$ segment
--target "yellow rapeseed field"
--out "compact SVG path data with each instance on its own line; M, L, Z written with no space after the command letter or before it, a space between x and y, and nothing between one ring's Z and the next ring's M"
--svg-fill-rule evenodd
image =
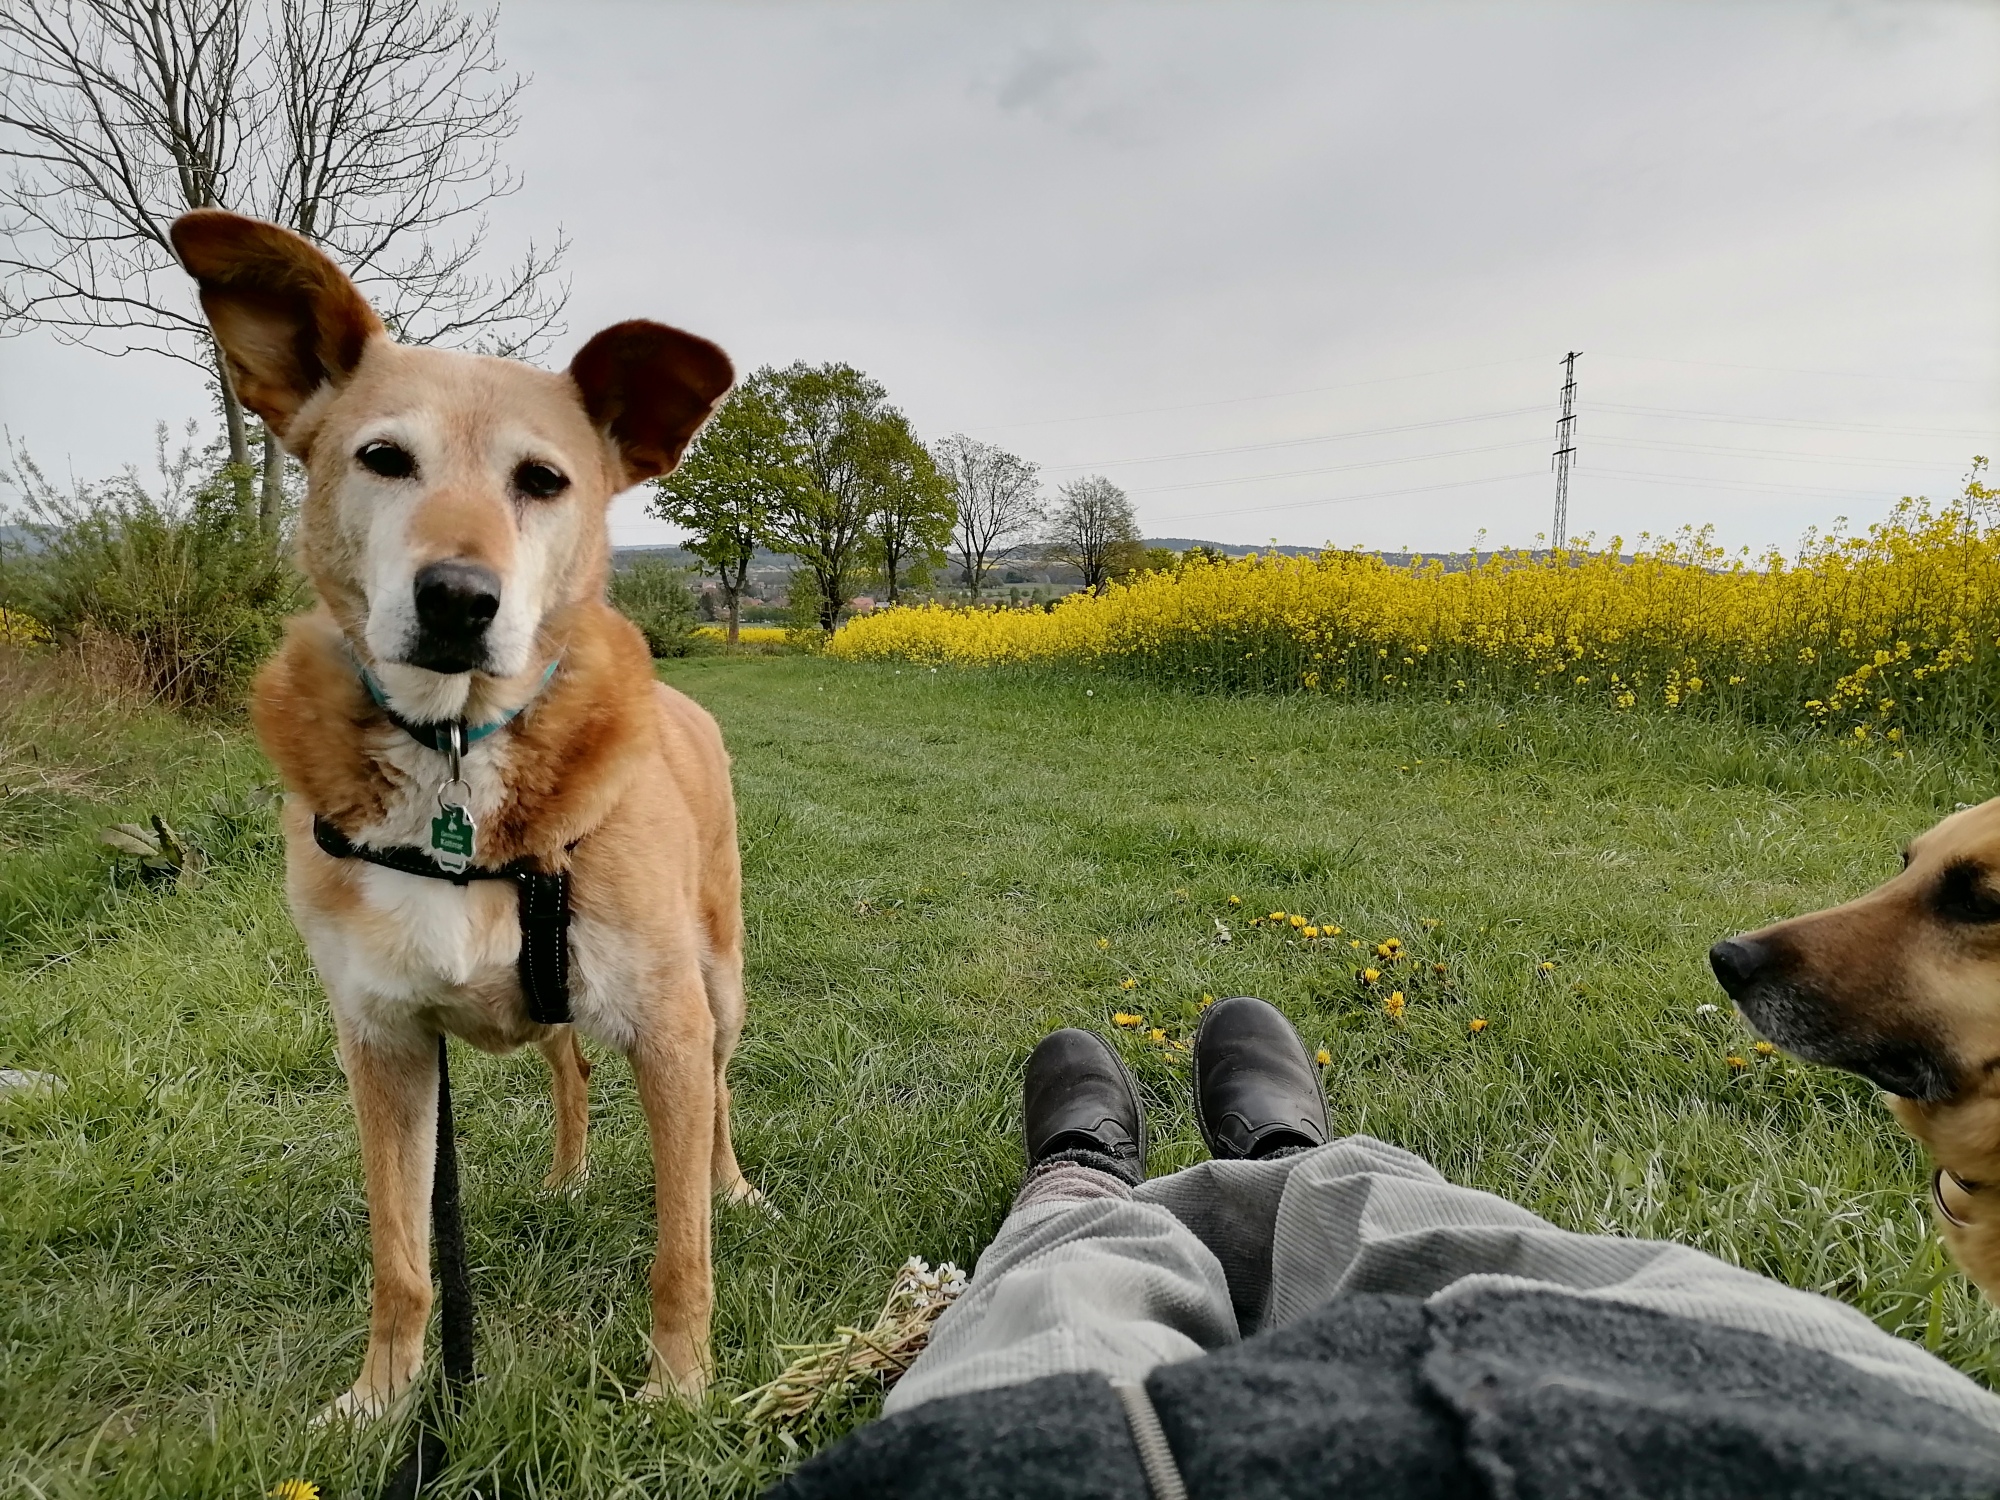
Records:
M750 626L739 626L739 644L782 644L787 640L789 632L785 626ZM694 633L705 638L720 641L726 639L726 627L715 625L698 626Z
M923 606L878 612L852 621L828 645L837 658L965 665L1062 664L1211 689L1301 691L1338 697L1489 692L1595 700L1618 710L1712 711L1896 742L1913 729L1990 729L2000 702L2000 531L1982 524L1980 512L1994 494L1974 484L1965 500L1941 507L1910 499L1862 535L1810 536L1796 557L1724 555L1701 530L1622 558L1616 541L1604 552L1568 551L1552 559L1502 551L1452 571L1437 563L1395 567L1370 554L1329 551L1310 557L1191 558L1173 570L1141 573L1096 595L1071 595L1049 610Z

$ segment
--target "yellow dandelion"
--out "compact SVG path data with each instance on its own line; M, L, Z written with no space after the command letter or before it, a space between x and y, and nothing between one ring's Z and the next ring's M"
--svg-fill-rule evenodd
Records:
M1768 1057L1775 1054L1776 1050L1775 1045L1768 1041L1759 1040L1754 1045L1753 1050L1759 1055Z
M1316 1061L1319 1067L1326 1067L1331 1064L1332 1058L1329 1050L1322 1046L1316 1053Z
M1166 1031L1162 1028L1152 1028L1149 1033L1149 1040L1153 1043L1158 1044L1164 1042L1166 1038Z
M1725 1060L1728 1066L1734 1069L1741 1069L1747 1066L1747 1059L1739 1055L1732 1054L1727 1056Z
M1228 896L1228 904L1232 906L1238 906L1242 905L1242 900L1239 896L1233 895Z
M1365 983L1374 984L1381 976L1379 970L1373 967L1363 968L1361 977Z
M1537 965L1538 971L1545 974L1553 972L1555 965L1549 961L1543 961Z
M1360 949L1362 945L1360 940L1356 939L1351 939L1349 944L1350 948L1356 950Z
M1391 954L1401 950L1404 945L1399 938L1391 937L1384 940L1380 946Z
M1306 925L1307 919L1301 915L1293 914L1288 919L1290 925L1295 928L1302 928Z
M1302 935L1309 939L1317 939L1320 935L1320 929L1316 926L1307 925L1302 928Z
M1401 991L1393 991L1383 1002L1385 1011L1391 1018L1400 1019L1406 1007L1405 997Z
M1214 1004L1214 998L1212 994L1204 993L1201 998L1200 1003L1201 1008L1206 1009Z
M1470 1019L1468 1026L1469 1032L1476 1034L1486 1029L1489 1023L1484 1017Z
M269 1493L270 1500L319 1500L320 1490L316 1484L308 1480L296 1478L289 1478L279 1482Z
M1104 936L1097 939L1097 945L1100 950L1108 950L1110 944L1110 940Z
M1435 974L1441 977L1447 975L1448 969L1446 965L1442 963L1434 963L1433 968Z
M1280 922L1286 920L1286 913L1282 911L1274 911L1269 914L1268 920L1274 922Z
M1129 991L1135 989L1140 981L1133 977L1127 977L1120 981L1120 988Z
M1342 929L1336 925L1323 927L1323 932L1329 936L1335 936L1340 934Z
M1124 1028L1136 1028L1143 1023L1144 1017L1140 1014L1120 1011L1115 1013L1113 1019L1115 1025Z

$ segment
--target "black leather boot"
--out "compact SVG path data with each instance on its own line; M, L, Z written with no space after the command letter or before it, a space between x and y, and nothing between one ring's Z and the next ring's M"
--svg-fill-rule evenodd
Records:
M1203 1138L1215 1159L1257 1159L1291 1147L1324 1145L1330 1134L1329 1117L1316 1068L1293 1027L1277 1009L1261 999L1243 996L1218 1001L1204 1013L1193 1043L1196 1116Z
M1145 1121L1137 1087L1110 1042L1091 1032L1066 1027L1045 1037L1028 1059L1024 1077L1024 1136L1028 1170L1061 1153L1088 1153L1110 1160L1116 1173L1134 1186L1145 1178Z

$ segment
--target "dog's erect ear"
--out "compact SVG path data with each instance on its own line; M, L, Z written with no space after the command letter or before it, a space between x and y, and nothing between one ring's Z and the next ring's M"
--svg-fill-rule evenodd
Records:
M727 356L716 344L674 328L641 319L613 325L594 336L574 358L569 369L592 421L614 441L623 458L628 486L671 471L703 422L732 385L735 373Z
M343 383L359 363L366 340L384 331L382 322L348 278L321 251L301 237L279 226L220 210L202 209L183 214L172 226L171 239L183 265L199 284L201 303L225 358L238 399L283 437L301 405L325 383Z

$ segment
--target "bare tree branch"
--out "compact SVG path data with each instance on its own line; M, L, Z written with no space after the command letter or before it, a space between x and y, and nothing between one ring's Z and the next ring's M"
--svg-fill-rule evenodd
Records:
M1036 465L999 448L957 433L936 443L934 458L954 486L958 518L951 538L975 603L987 570L1026 544L1044 517L1039 498L1039 471Z

